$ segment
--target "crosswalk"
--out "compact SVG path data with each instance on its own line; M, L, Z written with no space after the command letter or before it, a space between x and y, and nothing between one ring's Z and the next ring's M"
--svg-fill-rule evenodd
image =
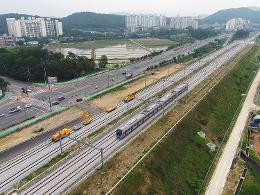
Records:
M46 92L46 90L42 89L28 93L29 96L33 96Z
M39 107L43 109L48 110L50 106L49 103L50 102L40 100L35 98L29 97L27 98L25 98L21 100L23 102L27 104L29 104Z

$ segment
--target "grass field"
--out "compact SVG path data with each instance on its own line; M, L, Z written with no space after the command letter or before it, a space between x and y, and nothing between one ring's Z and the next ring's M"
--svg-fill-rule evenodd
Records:
M109 47L117 45L125 45L123 44L131 45L135 45L126 39L120 39L118 40L101 40L89 41L74 43L66 43L54 44L47 46L50 48L83 48L90 49L94 47L95 49ZM135 41L146 47L152 48L157 47L166 47L171 46L175 44L175 42L170 40L165 39L161 39L150 38L146 39L134 39L134 41Z
M196 194L200 188L205 175L214 157L215 153L211 153L205 144L208 142L213 142L219 146L241 101L242 97L241 94L245 93L253 77L252 74L258 68L249 62L253 60L258 49L254 48L244 59L240 61L236 67L222 80L190 114L180 123L176 127L173 133L172 133L133 171L126 178L119 186L114 193L117 194ZM200 138L196 133L202 129L206 134L207 141Z
M118 40L101 40L89 41L74 43L66 43L54 44L47 46L50 48L84 48L89 49L93 48L93 47L97 49L97 48L101 48L108 47L121 44L131 44L129 40L120 39Z
M150 38L146 38L148 39L134 39L134 41L135 41L146 47L150 48L157 47L166 47L171 46L175 44L176 44L176 42L166 39Z
M260 184L259 186L260 180L260 174L255 170L251 167L247 167L249 168L247 174L246 178L243 184L240 193L239 191L239 195L247 195L260 194Z

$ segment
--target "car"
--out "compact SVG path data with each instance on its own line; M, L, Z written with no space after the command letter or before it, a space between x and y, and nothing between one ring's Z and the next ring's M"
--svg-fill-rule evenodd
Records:
M19 106L15 107L17 108L12 108L9 110L9 114L10 114L21 111L21 107Z
M80 102L84 100L81 98L78 99L76 99L76 102Z
M98 86L95 86L95 89L98 89Z
M30 104L25 104L25 108L29 108L33 106Z
M0 118L4 117L6 115L4 114L0 114Z
M57 100L60 101L64 100L66 98L62 96L60 97L58 97Z
M55 101L51 103L53 105L51 106L59 105L59 102Z

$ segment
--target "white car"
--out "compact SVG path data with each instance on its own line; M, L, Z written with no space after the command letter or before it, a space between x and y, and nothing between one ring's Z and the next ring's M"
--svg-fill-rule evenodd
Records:
M33 106L30 104L25 104L25 108L29 108Z
M4 114L0 114L0 118L4 117L6 115Z

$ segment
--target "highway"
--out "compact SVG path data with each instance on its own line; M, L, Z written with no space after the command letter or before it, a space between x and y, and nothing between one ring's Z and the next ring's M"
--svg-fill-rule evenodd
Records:
M100 153L98 150L87 147L85 149L70 159L65 161L63 164L57 167L44 176L43 178L36 181L23 188L18 192L21 194L60 194L60 193L70 189L71 186L75 185L75 183L92 172L95 169L101 165L101 160ZM145 123L139 127L125 138L121 140L117 139L115 132L117 128L120 124L112 128L101 136L91 144L97 148L102 148L104 153L103 154L105 160L107 160L117 153L119 151L136 136L141 133L143 129L153 122L157 118L162 116L162 112L160 112L152 118L151 118ZM209 64L203 68L183 82L179 85L188 84L189 88L189 91L199 84L220 67L225 64L234 56L245 47L250 42L238 42L232 45L228 50L222 50L222 52L218 52ZM173 78L177 80L176 76L178 73L166 79L171 82ZM157 84L157 88L163 89L163 84L164 83L160 82ZM173 102L170 107L176 104L178 102ZM122 122L123 123L129 120L129 118Z
M110 113L104 113L97 115L93 117L93 122L87 126L77 132L77 137L80 138L85 137L90 134L117 118L130 109L142 103L140 99L144 101L145 100L153 96L157 93L161 91L166 87L172 85L192 72L198 69L213 60L219 61L219 55L229 56L228 59L244 46L246 45L239 42L236 42L206 57L199 62L194 63L168 77L165 81L161 81L152 86L150 86L137 94L137 99L139 100L134 100L126 104L122 102L119 108L114 111ZM0 192L5 191L10 188L16 183L23 178L41 166L47 163L51 159L59 154L59 143L45 142L25 152L0 166ZM65 150L75 143L68 139L63 139L63 149Z
M57 97L64 96L66 99L58 103L61 103L56 108L67 106L75 104L75 100L79 98L87 96L101 90L105 89L110 86L114 85L126 80L126 76L121 73L132 73L134 77L141 74L148 68L146 67L157 65L162 61L169 60L180 55L184 55L190 53L196 49L205 45L213 41L217 38L222 38L227 35L222 35L222 36L211 38L182 46L168 51L166 51L161 54L150 59L147 59L130 65L117 69L111 70L95 76L85 78L71 83L55 85L50 87L50 91L47 86L29 86L34 91L30 93L28 97L17 98L20 97L19 90L22 86L22 82L17 82L10 80L11 83L15 82L10 86L13 96L7 101L1 103L0 108L0 114L5 114L5 116L0 119L0 129L4 129L14 124L21 122L25 119L24 115L17 113L12 114L8 114L10 108L14 107L18 105L22 106L25 104L30 104L33 106L28 117L37 116L41 115L50 111L49 98L50 96L50 102L57 101ZM29 84L24 84L23 88L24 87Z

